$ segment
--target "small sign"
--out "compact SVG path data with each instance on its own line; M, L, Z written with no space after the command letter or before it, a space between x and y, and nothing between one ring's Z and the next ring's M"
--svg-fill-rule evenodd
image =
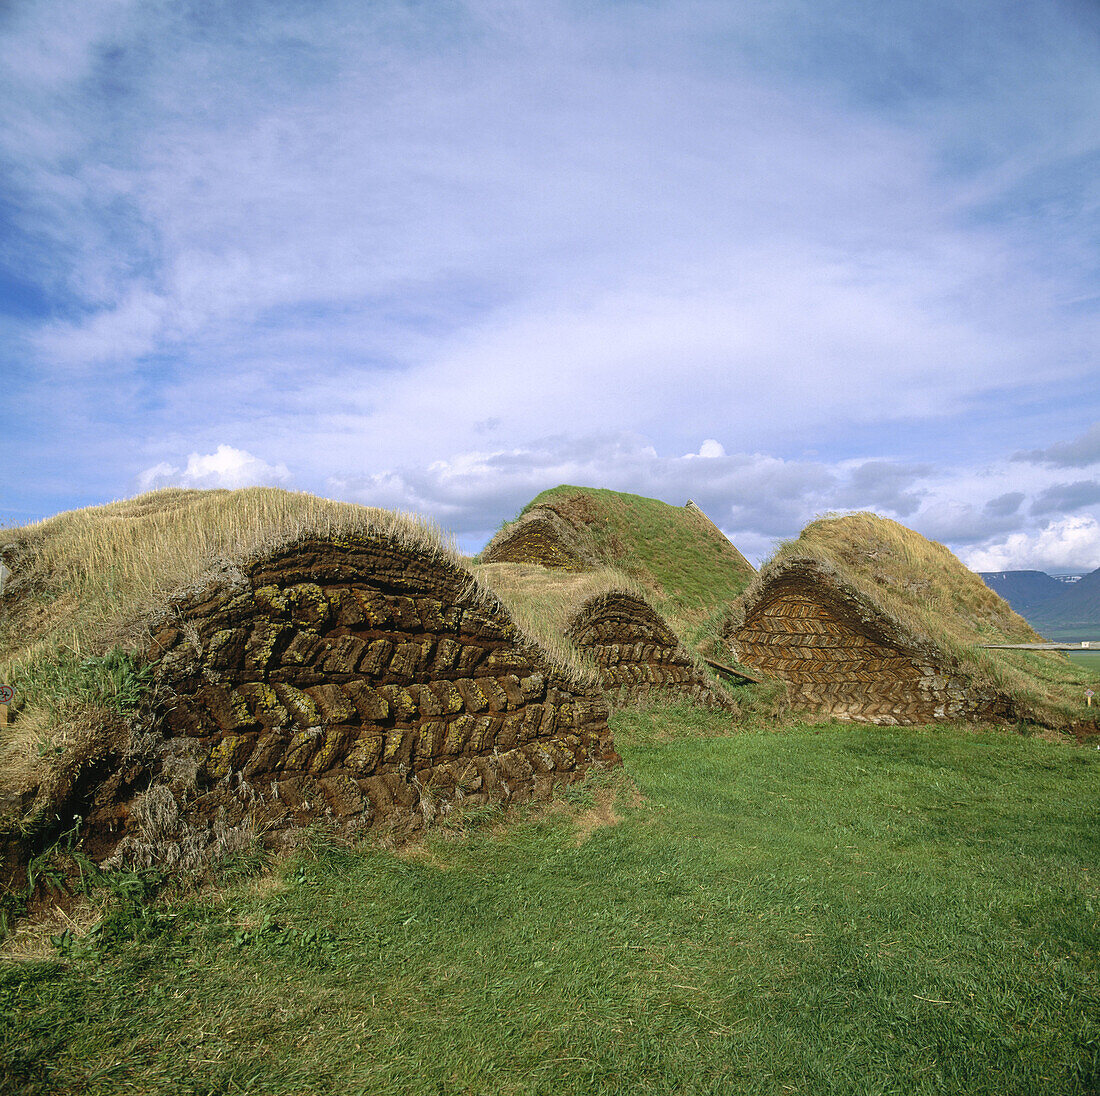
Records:
M4 586L7 579L11 576L12 572L0 561L0 595L3 595Z
M0 703L5 704L10 704L14 698L15 690L12 686L5 684L0 686Z
M1086 697L1091 698L1095 696L1095 692L1090 689L1086 689L1085 692Z

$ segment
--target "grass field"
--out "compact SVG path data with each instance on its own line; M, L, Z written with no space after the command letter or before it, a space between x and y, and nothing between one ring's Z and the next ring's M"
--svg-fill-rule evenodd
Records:
M954 727L888 729L830 724L724 735L729 719L688 708L618 714L613 722L626 773L599 774L542 814L470 817L404 853L326 844L217 891L148 903L118 879L98 931L61 939L52 956L5 963L0 978L0 1091L30 1093L721 1093L1096 1093L1100 1087L1100 829L1097 825L1100 753L999 731Z
M1090 641L1098 649L1086 651L1067 652L1067 657L1071 663L1100 673L1100 627L1087 627L1059 629L1038 628L1044 638L1057 642L1061 641L1070 642ZM1100 710L1096 713L1100 716Z
M1066 655L1073 664L1087 668L1095 672L1100 673L1100 650L1095 651L1069 652ZM1099 692L1100 690L1093 690Z

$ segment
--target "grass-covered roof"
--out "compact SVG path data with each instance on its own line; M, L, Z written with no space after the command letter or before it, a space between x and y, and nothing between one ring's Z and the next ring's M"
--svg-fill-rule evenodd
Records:
M612 569L632 581L689 646L705 650L726 610L753 577L753 566L695 505L675 506L656 499L604 489L562 485L536 495L519 516L550 510L569 525L597 566Z
M781 545L746 589L732 620L735 625L741 612L786 570L811 564L881 613L897 636L910 636L915 643L940 649L978 684L990 687L1013 699L1018 710L1045 724L1059 726L1094 717L1096 711L1085 707L1085 689L1096 684L1097 675L1070 662L1062 653L985 650L983 644L1040 642L1042 637L945 547L892 520L869 513L822 517L810 523L798 537Z
M0 555L12 572L0 605L0 672L11 665L61 650L98 655L107 646L129 646L141 639L134 626L165 603L172 593L199 580L212 569L238 563L309 536L343 537L384 533L418 552L458 563L458 555L444 543L438 531L413 517L275 488L255 487L236 491L167 489L104 505L69 511L26 526L0 530Z
M603 612L609 599L621 597L640 603L656 614L669 630L686 658L692 661L703 679L710 681L712 677L703 659L683 643L672 626L654 606L655 599L651 593L622 572L610 567L600 567L581 572L547 568L536 564L500 562L474 565L473 570L479 582L499 598L519 626L560 662L569 665L579 673L599 673L590 653L575 641L575 628L590 614Z
M16 686L18 718L0 732L0 807L6 791L35 783L37 771L76 747L79 740L102 737L105 727L124 735L127 714L134 711L146 687L140 669L149 634L148 625L184 590L204 586L233 569L305 540L329 540L348 544L381 537L430 564L441 563L462 577L464 597L495 606L499 600L473 577L465 563L434 527L414 517L279 489L258 487L234 491L164 490L105 505L66 512L27 526L0 530L0 557L13 573L0 600L0 682ZM571 678L595 683L595 675L560 641L545 652ZM521 627L538 644L537 635Z
M578 657L567 636L571 623L584 606L595 598L611 593L620 593L645 600L645 592L626 576L612 568L600 568L583 572L575 572L545 568L538 565L506 562L473 565L472 569L479 582L499 598L520 627L545 647L554 649L562 657Z

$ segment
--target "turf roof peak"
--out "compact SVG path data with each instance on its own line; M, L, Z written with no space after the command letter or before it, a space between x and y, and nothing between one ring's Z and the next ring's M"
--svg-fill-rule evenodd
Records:
M697 505L676 506L657 499L612 490L563 484L538 494L513 522L504 524L479 557L486 562L521 561L571 570L611 567L626 573L636 582L692 650L710 650L718 641L717 628L729 607L756 573L753 567Z
M822 589L843 588L851 598L875 609L882 625L940 650L940 663L960 668L977 686L1009 697L1020 716L1050 726L1063 727L1091 716L1084 707L1085 686L1095 676L1055 653L986 650L983 643L1032 643L1042 639L1032 627L946 548L896 521L867 512L823 516L809 523L798 537L779 546L746 590L730 621L737 628L768 590L792 575L812 576Z
M786 558L805 557L825 561L893 616L923 621L920 629L934 635L949 634L956 642L971 643L981 641L1030 642L1039 638L1032 628L945 546L892 519L865 511L845 514L828 514L811 521L795 539L782 543L760 573L768 573Z
M102 505L63 512L39 522L0 531L0 548L13 573L3 596L9 614L0 631L0 661L18 656L38 641L63 642L75 650L93 654L114 644L138 644L145 623L181 593L211 582L232 588L258 559L312 539L387 538L420 557L461 567L460 558L435 526L417 517L270 487L252 487L234 491L169 488ZM48 610L36 607L45 598Z

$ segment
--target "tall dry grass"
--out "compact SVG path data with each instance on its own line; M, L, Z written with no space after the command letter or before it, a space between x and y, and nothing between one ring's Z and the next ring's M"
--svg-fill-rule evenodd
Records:
M926 538L899 523L870 513L823 516L807 525L798 538L781 545L769 562L800 555L831 561L854 584L901 619L911 621L928 634L947 636L963 644L994 642L1039 642L1041 638L1030 625L943 545Z
M4 602L12 607L0 619L0 668L13 659L34 659L41 650L65 649L77 655L101 653L106 647L129 639L128 625L163 602L172 592L196 580L218 563L240 561L307 535L344 537L382 532L415 550L457 561L457 555L437 528L415 517L273 488L256 487L235 491L163 490L107 505L66 512L29 526L0 530L0 549L13 573Z
M598 678L596 667L590 658L573 644L567 635L569 624L585 603L602 594L613 592L644 598L645 594L635 582L611 567L582 572L569 572L522 563L489 563L472 566L472 570L479 583L498 598L523 632L561 663L568 666L580 680L593 684Z
M599 672L590 655L575 645L569 635L571 625L584 606L603 595L620 594L643 601L661 617L663 612L655 608L656 596L636 581L615 568L605 567L578 573L546 568L538 565L514 563L489 563L472 566L477 582L497 596L521 629L559 662L570 667L579 680L593 685L599 681ZM683 651L704 677L713 677L703 660L680 640Z

